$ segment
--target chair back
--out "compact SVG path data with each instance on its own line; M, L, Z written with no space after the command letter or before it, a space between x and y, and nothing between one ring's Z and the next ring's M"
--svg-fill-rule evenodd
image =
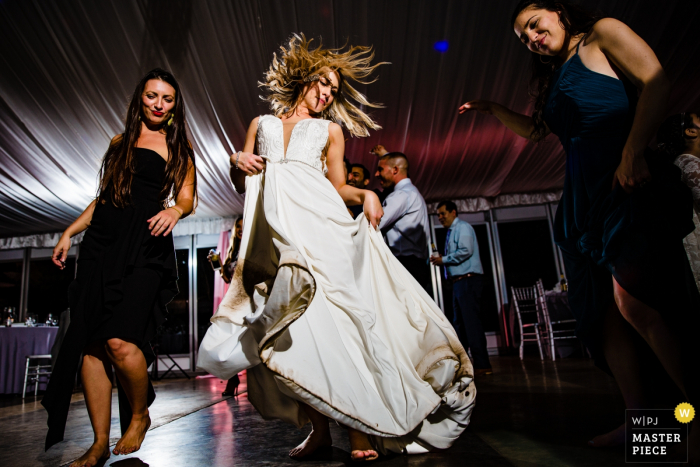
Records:
M530 323L538 321L538 301L536 288L531 286L521 288L511 287L513 297L513 301L518 319L522 323Z
M542 279L538 279L535 286L537 298L537 304L541 315L542 321L546 322L546 326L548 329L551 325L551 322L547 303L544 286L543 285Z

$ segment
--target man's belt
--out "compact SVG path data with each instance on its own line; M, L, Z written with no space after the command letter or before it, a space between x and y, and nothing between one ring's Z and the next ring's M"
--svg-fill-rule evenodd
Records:
M480 275L481 274L473 273L468 273L463 275L457 276L453 276L449 277L449 280L453 283L457 282L463 279Z

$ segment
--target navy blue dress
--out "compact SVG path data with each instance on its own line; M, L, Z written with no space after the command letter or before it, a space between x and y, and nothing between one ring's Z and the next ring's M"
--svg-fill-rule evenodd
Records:
M164 200L161 193L165 180L166 162L156 151L135 147L136 168L131 185L131 201L122 209L113 204L109 189L96 204L90 225L85 234L80 246L76 279L69 288L70 322L42 403L48 412L48 431L45 449L62 440L76 374L83 349L91 342L117 338L133 342L140 347L149 363L154 359L149 342L155 337L157 327L165 321L166 305L177 293L177 268L172 235L153 237L146 221L164 208ZM121 427L123 433L129 425L131 414L129 403L118 382ZM149 385L149 406L155 397L154 389Z
M606 310L614 302L612 275L628 293L660 312L671 325L680 330L698 316L698 288L690 286L691 270L682 246L682 238L692 231L692 199L688 190L683 187L678 169L649 151L645 156L653 179L629 195L618 186L612 190L614 174L621 161L622 152L632 126L637 99L636 89L622 81L590 70L581 61L577 49L576 54L556 71L552 79L544 116L551 131L559 137L567 156L564 189L555 220L555 241L562 251L569 284L569 304L577 320L577 331L600 366L606 368L602 347L602 319Z

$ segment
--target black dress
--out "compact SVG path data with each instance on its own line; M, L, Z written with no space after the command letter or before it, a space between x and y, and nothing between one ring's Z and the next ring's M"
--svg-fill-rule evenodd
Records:
M555 221L555 241L562 251L569 283L569 304L577 320L577 331L600 366L608 369L603 355L602 334L604 312L614 301L612 276L631 295L658 311L670 326L681 335L687 369L695 368L697 351L693 336L688 331L696 332L700 313L697 287L692 286L692 273L681 241L694 227L692 220L692 200L689 190L682 184L678 168L650 152L645 155L653 179L630 195L618 186L611 190L614 174L621 161L622 153L632 125L636 107L636 90L622 81L590 70L581 61L577 53L555 72L545 111L545 120L552 132L559 137L567 155L565 182ZM698 388L695 379L691 385L696 392Z
M131 201L125 208L118 208L112 202L108 192L102 201L98 201L90 224L80 246L77 277L68 290L71 313L70 326L61 349L42 404L48 410L48 430L45 449L62 440L75 378L81 355L86 345L92 342L116 338L131 341L141 348L148 361L153 361L153 356L149 343L155 336L157 327L165 320L166 305L177 293L177 272L172 235L153 237L146 221L163 209L164 200L160 197L165 177L166 162L157 152L143 148L135 148L136 168L131 187ZM121 432L127 429L131 417L130 406L119 384ZM154 389L149 385L149 406L155 397Z

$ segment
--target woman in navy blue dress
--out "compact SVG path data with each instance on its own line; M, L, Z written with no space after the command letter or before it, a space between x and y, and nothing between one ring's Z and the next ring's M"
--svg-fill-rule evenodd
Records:
M118 383L122 436L112 453L127 454L138 450L150 425L149 407L155 397L147 372L149 356L153 359L149 344L165 317L165 306L177 292L177 269L171 231L178 221L192 212L196 193L194 154L186 136L184 101L177 82L171 73L156 68L142 78L136 87L128 109L123 133L113 138L103 160L98 196L63 234L53 252L53 261L61 270L71 245L70 238L86 230L80 248L77 275L69 290L70 324L42 403L47 408L49 429L45 449L62 440L79 360L82 353L81 381L94 433L94 444L70 467L92 467L110 457L109 445L112 380L112 365L115 369Z
M692 201L675 167L649 153L647 145L664 116L670 87L663 70L652 49L624 23L611 18L601 18L567 2L524 0L519 3L511 19L516 35L532 53L535 106L533 116L521 115L493 102L473 101L460 106L460 114L470 110L493 115L517 134L536 142L551 132L559 137L567 156L564 189L555 220L555 240L563 254L569 285L569 304L577 319L577 330L599 365L614 375L629 409L654 407L649 381L671 379L690 402L697 401L698 386L692 368L698 364L687 331L697 321L699 293L690 287L692 276L681 239L692 230ZM589 442L593 446L607 446L624 443L624 425Z

